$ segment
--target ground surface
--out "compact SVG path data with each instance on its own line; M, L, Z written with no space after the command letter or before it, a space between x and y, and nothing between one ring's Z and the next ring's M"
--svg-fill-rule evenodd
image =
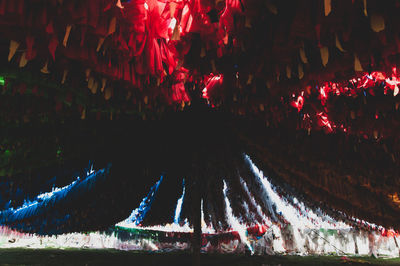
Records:
M184 253L167 253L161 254L157 253L129 252L110 250L70 250L48 249L43 250L21 249L0 249L0 265L169 265L173 266L178 265L191 265L191 258L190 254ZM321 256L315 257L309 256L305 257L293 256L251 256L239 255L203 254L201 258L201 265L255 265L259 266L276 265L375 265L400 265L400 259L378 259L362 257L352 257L345 259L341 257L333 256Z

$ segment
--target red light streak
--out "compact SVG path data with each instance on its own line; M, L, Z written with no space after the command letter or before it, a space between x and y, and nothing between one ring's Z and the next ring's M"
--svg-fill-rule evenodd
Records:
M204 83L206 84L203 90L202 91L202 97L206 99L209 99L210 97L210 92L213 91L222 85L223 81L223 77L221 74L217 75L211 74L210 76L206 78Z
M326 104L326 101L328 97L327 93L326 89L327 91L327 87L325 86L321 86L320 89L320 96L321 104L324 105Z
M292 102L291 105L296 108L297 108L298 112L300 112L303 107L304 101L304 97L300 95L301 96L298 96L297 100Z
M320 120L323 126L327 127L330 130L328 131L333 131L331 123L328 119L327 115L322 112L318 113L317 112L317 116L321 117L320 118Z

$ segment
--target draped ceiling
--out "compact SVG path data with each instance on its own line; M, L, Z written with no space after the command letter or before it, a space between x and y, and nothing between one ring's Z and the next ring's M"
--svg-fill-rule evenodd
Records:
M117 172L120 176L131 170L133 186L129 194L133 205L163 171L175 176L194 176L192 184L197 184L204 199L213 183L222 189L221 176L237 181L238 173L230 169L240 168L243 153L247 153L279 186L296 191L304 200L328 210L339 210L347 217L354 216L389 227L399 228L400 105L398 68L400 47L399 1L357 0L302 0L298 1L282 0L140 0L134 1L98 0L0 0L0 71L1 177L8 181L6 199L15 197L18 186L26 193L41 189L34 181L47 176L72 174L64 169L80 169L92 158L102 167L110 161L121 167ZM218 202L223 192L215 192L209 201ZM163 222L162 217L154 217L149 223ZM210 212L221 220L216 207Z

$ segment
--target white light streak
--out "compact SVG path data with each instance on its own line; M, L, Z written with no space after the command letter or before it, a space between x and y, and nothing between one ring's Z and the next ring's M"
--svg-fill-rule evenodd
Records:
M242 242L245 243L251 252L253 256L254 252L253 248L248 240L246 235L247 229L245 225L241 224L238 220L233 214L233 210L232 210L230 202L226 195L227 187L225 180L223 181L224 185L224 189L223 190L225 203L226 205L226 214L230 225L234 230L238 232L239 235Z
M185 196L185 184L183 179L183 191L181 197L178 199L175 211L174 222L175 224L179 224L179 221L182 208L184 196Z

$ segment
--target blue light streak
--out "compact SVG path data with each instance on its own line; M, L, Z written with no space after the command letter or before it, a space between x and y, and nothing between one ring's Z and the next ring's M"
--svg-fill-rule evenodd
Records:
M42 193L35 197L33 201L25 200L22 206L15 209L11 207L0 212L0 224L6 224L10 222L18 221L27 218L46 212L47 209L62 201L70 199L83 194L91 189L99 179L106 179L109 170L109 166L107 169L101 169L95 172L92 168L86 172L87 176L82 179L78 176L75 180L68 185L60 188L54 186L52 190L53 191Z
M144 197L138 208L134 209L131 214L125 221L125 223L129 224L133 223L135 225L139 225L143 220L150 209L153 202L155 198L156 193L158 190L159 186L163 179L162 175L159 180L151 188L149 192L145 198Z

